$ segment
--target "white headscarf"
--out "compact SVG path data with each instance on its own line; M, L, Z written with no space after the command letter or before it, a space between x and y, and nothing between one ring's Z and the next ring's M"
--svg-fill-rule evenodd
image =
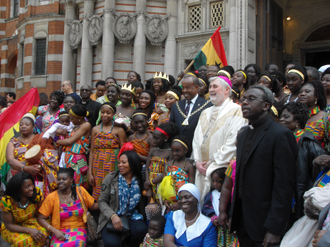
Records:
M191 183L188 183L184 185L179 189L178 193L180 193L182 191L187 191L193 195L198 201L198 209L200 209L199 204L200 206L200 193L196 185Z
M27 117L32 119L34 123L36 120L35 116L31 113L26 113L22 118L22 119Z

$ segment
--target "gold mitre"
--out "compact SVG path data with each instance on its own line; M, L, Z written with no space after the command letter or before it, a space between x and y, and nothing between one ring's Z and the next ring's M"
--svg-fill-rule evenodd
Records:
M164 71L164 74L161 73L163 72L159 72L159 73L158 75L156 71L155 74L153 77L154 79L158 78L167 80L169 83L169 77Z
M126 83L122 86L121 90L125 90L130 91L134 96L136 93L135 87L132 87L132 85L127 83Z

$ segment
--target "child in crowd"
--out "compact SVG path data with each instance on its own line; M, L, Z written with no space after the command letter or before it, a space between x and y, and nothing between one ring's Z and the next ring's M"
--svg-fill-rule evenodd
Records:
M232 101L237 104L239 104L240 96L240 89L239 91L238 87L234 86L232 86L231 92L232 90L231 97Z
M160 214L157 214L151 218L148 228L148 232L145 237L143 241L140 245L140 247L162 247L163 245L163 235L166 221L165 217Z
M44 134L43 137L45 139L49 139L47 138L52 137L52 139L54 139L56 132L57 129L63 129L68 131L66 132L71 132L74 126L70 121L69 115L68 112L64 111L63 111L59 113L59 123L56 123L51 126Z
M70 121L69 115L67 111L63 111L59 113L59 123L54 123L44 134L42 138L47 139L48 140L50 136L53 140L55 137L57 129L62 129L67 131L68 133L71 132L74 127L74 126ZM59 165L60 167L64 167L64 155L62 155L62 148L63 147L59 146L58 151L60 159Z
M195 167L190 163L186 157L186 154L191 147L189 140L184 136L176 136L172 141L171 145L173 160L167 163L166 166L165 173L166 175L162 181L158 189L158 193L161 197L166 207L166 212L173 211L180 209L178 202L178 191L184 184L188 183L195 183Z
M164 176L165 169L165 165L167 161L172 159L172 151L170 147L170 139L177 134L178 130L177 131L177 127L174 123L168 122L170 123L163 124L156 127L153 133L153 141L154 147L150 150L146 165L146 181L144 186L147 191L146 195L148 198L152 197L156 198L158 184L160 184Z
M227 168L220 168L216 170L211 174L212 183L215 190L211 191L205 196L204 203L202 210L202 213L207 216L211 218L212 223L217 227L219 226L218 220L219 214L219 202L221 194L221 190L224 182L225 176L225 172Z
M148 117L146 113L142 110L137 110L133 113L132 118L132 124L133 128L137 131L135 133L129 136L128 141L131 142L134 148L133 151L135 151L139 156L139 157L144 164L146 163L149 153L150 149L153 148L153 138L151 133L147 130L148 124Z

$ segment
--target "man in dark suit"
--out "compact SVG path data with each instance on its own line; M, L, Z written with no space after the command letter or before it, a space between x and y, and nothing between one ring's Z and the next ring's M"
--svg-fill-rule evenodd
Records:
M281 238L288 229L291 210L291 203L294 195L295 177L295 166L297 154L297 145L294 136L290 130L273 121L269 115L269 111L274 99L271 91L267 88L260 86L253 86L244 94L242 106L243 117L248 119L250 125L244 128L237 138L237 158L235 186L230 214L232 219L231 226L231 230L236 231L241 247L261 246L268 247L280 243Z
M182 80L182 93L185 99L180 101L175 104L173 104L171 110L170 121L176 123L179 129L179 134L187 137L192 144L194 132L198 122L201 112L208 107L212 106L212 103L198 96L199 83L198 78L187 73ZM189 157L191 153L190 149L188 154L187 152L187 157Z
M92 93L92 90L90 86L88 85L82 85L80 89L80 94L82 98L80 102L77 104L81 104L85 106L89 114L88 114L87 118L92 127L92 128L96 125L96 121L97 121L99 115L99 111L101 107L101 104L91 99L90 97Z

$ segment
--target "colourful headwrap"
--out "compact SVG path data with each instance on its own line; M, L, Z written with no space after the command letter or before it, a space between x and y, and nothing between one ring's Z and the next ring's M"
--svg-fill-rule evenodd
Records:
M198 201L198 209L200 209L200 198L201 196L199 191L196 185L191 183L186 183L188 184L184 184L178 191L178 195L181 191L187 191L195 197Z

